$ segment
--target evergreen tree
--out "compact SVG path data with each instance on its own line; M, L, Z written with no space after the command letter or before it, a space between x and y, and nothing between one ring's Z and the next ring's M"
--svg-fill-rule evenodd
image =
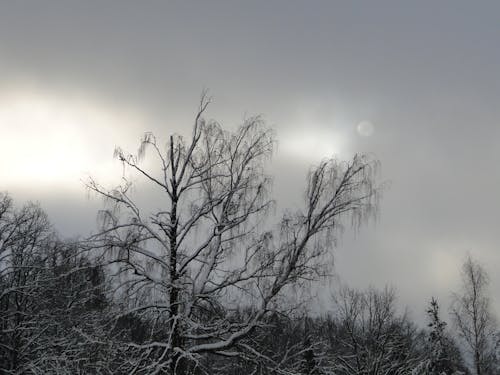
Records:
M430 306L427 311L430 321L427 326L431 329L429 335L430 353L429 370L431 374L442 374L443 372L447 373L446 370L448 366L447 356L446 352L444 331L447 324L439 318L439 305L435 298L431 298Z
M436 299L432 298L427 312L429 319L428 327L430 328L429 339L429 359L426 373L438 375L447 374L453 374L464 369L460 353L452 339L447 335L445 331L447 323L441 320L439 314L439 306Z

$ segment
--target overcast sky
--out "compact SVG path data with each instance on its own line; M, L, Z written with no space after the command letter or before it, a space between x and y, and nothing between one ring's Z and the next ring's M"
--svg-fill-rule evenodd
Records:
M446 310L451 292L458 288L460 266L468 252L485 266L491 277L491 294L500 313L500 166L500 47L500 1L438 1L392 2L384 1L232 1L3 1L0 6L0 190L8 190L18 202L38 199L58 229L65 237L88 233L95 228L95 215L102 202L87 196L81 181L88 173L109 184L121 175L121 167L111 158L116 144L135 151L142 132L152 130L165 139L171 132L188 133L202 88L209 88L214 100L207 115L232 128L246 116L260 113L276 130L280 145L272 167L276 172L275 193L282 205L297 205L308 166L331 153L346 159L357 152L371 152L382 162L381 179L392 182L381 202L379 220L362 227L356 235L347 229L336 251L336 271L345 282L357 287L393 285L416 318L421 320L431 295L441 299Z

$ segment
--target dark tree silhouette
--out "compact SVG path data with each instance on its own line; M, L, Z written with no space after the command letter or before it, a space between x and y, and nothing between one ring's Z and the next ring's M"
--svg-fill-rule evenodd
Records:
M104 197L111 206L102 213L102 231L92 239L94 247L102 249L122 277L117 290L121 299L127 301L121 314L138 314L144 319L157 322L155 327L167 327L167 332L161 340L150 339L140 345L130 345L131 358L141 357L147 365L130 362L130 368L143 373L183 373L200 364L205 353L229 357L250 357L258 355L242 340L263 323L270 311L278 308L280 298L290 286L302 280L313 280L325 271L325 257L329 252L335 231L344 221L358 223L374 209L379 190L373 179L377 163L366 156L358 155L346 163L331 159L321 162L308 176L303 209L295 213L287 212L277 226L270 224L270 211L273 201L269 198L271 178L265 174L266 163L271 156L275 142L274 135L259 117L248 118L235 132L227 132L216 121L206 121L203 116L210 101L203 95L189 141L178 135L171 135L166 145L162 145L154 135L148 133L143 138L137 155L131 155L118 148L115 155L123 164L126 171L135 172L164 194L153 211L144 210L132 192L131 183L125 179L123 185L109 191L91 179L87 187ZM252 308L244 321L235 322L232 318L237 301L242 301ZM141 161L149 149L157 161L157 168L148 169Z
M452 374L465 371L460 354L459 350L453 340L446 332L447 323L441 320L439 312L439 306L437 300L432 298L427 312L429 321L428 326L430 330L428 337L429 355L425 368L425 372L431 375Z
M30 203L19 209L15 207L9 196L2 194L0 198L0 367L2 373L25 374L95 372L96 368L103 367L97 362L101 352L81 337L101 331L99 314L106 306L107 302L103 287L104 274L101 268L93 264L83 255L84 251L78 244L60 241L54 233L46 215L39 206Z

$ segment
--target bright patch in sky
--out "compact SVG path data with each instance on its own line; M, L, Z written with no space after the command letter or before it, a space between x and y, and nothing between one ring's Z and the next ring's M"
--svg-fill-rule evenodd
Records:
M279 150L284 152L288 156L294 157L309 162L316 162L322 159L337 156L345 152L345 137L335 132L325 130L320 127L310 127L299 130L297 129L291 131L286 134L280 135Z
M12 185L37 188L41 186L56 186L65 188L82 187L81 181L88 173L102 181L108 176L112 167L116 170L112 157L113 147L123 141L128 129L132 127L129 113L100 107L80 100L73 100L30 92L0 94L0 181L8 185Z
M453 251L454 247L441 244L432 246L429 255L429 267L428 271L433 279L433 282L435 286L444 290L448 290L455 284L457 279L458 279L462 261L463 261L461 252Z

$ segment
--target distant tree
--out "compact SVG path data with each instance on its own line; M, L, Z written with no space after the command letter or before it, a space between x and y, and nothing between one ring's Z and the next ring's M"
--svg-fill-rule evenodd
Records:
M451 313L455 326L460 337L472 356L473 362L473 369L477 375L493 374L492 370L495 365L494 358L495 337L496 331L496 323L490 308L490 300L487 292L487 288L489 281L488 276L483 267L469 256L464 263L462 267L462 291L455 294L451 309Z
M334 373L343 375L360 374L406 374L411 373L423 359L423 337L416 327L405 314L396 314L396 295L393 289L387 288L381 291L371 288L365 291L359 291L345 286L334 296L335 306L331 328L334 332L330 337L330 343Z
M107 304L104 288L104 271L85 257L84 252L77 243L65 243L57 238L43 210L37 205L29 203L17 209L8 194L0 194L0 372L7 374L86 373L97 373L108 365L98 359L107 356L106 362L112 363L112 356L99 345L88 343L83 337L87 335L106 337L101 312Z
M177 135L172 135L165 147L150 132L143 137L138 155L131 155L118 148L115 153L127 171L136 172L164 195L156 201L157 209L152 211L143 208L132 192L131 182L124 177L124 184L110 191L91 179L87 187L104 197L111 206L102 212L102 231L93 238L93 247L103 249L121 277L117 279L117 295L129 304L122 309L122 315L133 313L154 322L156 327L167 328L166 334L160 339L149 338L141 345L130 345L130 366L138 373L159 373L184 374L201 365L206 355L247 358L258 356L254 349L246 345L244 339L263 324L270 312L284 308L279 301L289 287L303 280L311 280L324 275L327 255L331 246L333 233L345 222L360 223L374 208L379 190L373 178L378 163L366 156L357 155L350 161L323 160L308 176L303 210L284 214L278 227L270 224L269 210L274 205L269 196L271 178L265 174L265 165L271 156L275 142L274 135L258 116L248 119L234 132L225 131L216 121L206 121L202 118L210 101L203 96L194 124L191 138L187 141ZM248 315L241 321L234 321L236 301L242 301L250 307ZM139 161L151 149L158 162L156 169L149 169ZM146 360L141 364L131 362L137 356Z
M429 321L428 326L430 330L428 337L428 358L425 367L425 374L434 375L443 375L455 374L465 370L459 350L450 336L446 332L447 323L441 320L439 313L439 306L437 300L432 298L427 312Z
M13 371L29 361L30 354L32 350L32 337L34 333L34 320L38 312L40 302L37 298L40 283L44 278L45 267L44 263L46 250L54 244L54 234L45 214L36 204L28 204L20 209L16 209L11 198L6 194L0 194L0 369L7 371Z
M47 249L44 265L44 276L40 281L34 297L37 301L37 313L33 320L34 331L30 340L34 351L31 360L24 365L25 372L42 373L60 372L67 373L98 373L105 369L111 369L113 360L111 353L105 350L102 344L97 342L89 343L85 338L89 336L99 336L101 341L107 336L107 332L104 312L108 307L108 301L106 297L104 270L99 266L94 264L86 257L85 252L77 243L58 242L54 247Z

